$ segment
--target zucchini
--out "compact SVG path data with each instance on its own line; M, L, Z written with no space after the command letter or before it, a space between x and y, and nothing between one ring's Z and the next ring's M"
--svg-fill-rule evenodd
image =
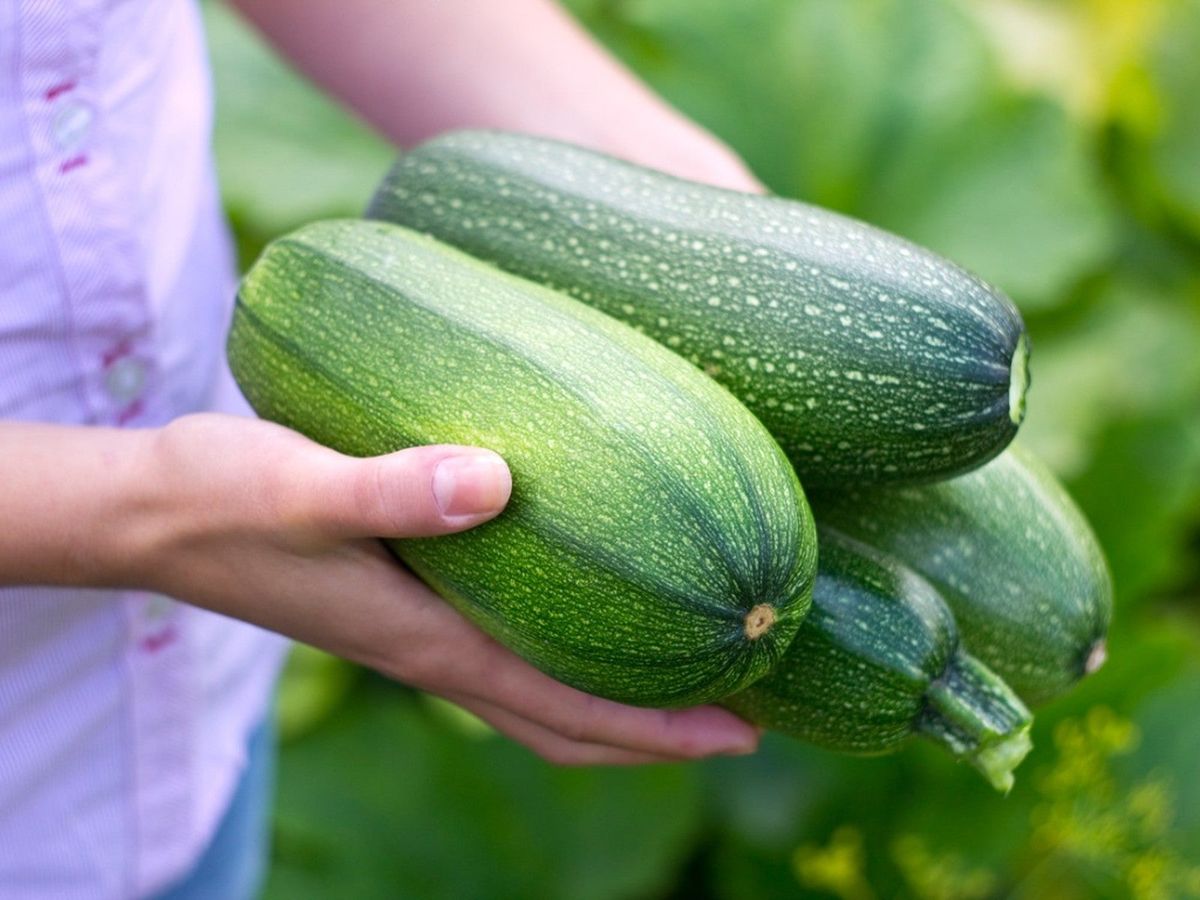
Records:
M513 473L513 497L503 515L466 533L389 543L401 560L471 620L551 676L593 694L647 706L689 705L714 700L753 682L779 659L808 608L815 569L815 528L796 476L770 434L731 395L679 358L636 331L568 298L506 274L424 236L381 222L335 221L312 224L271 244L242 282L228 344L230 365L257 412L348 454L375 455L418 444L457 443L490 447L505 457Z
M400 157L377 190L367 213L435 236L516 274L549 285L633 325L696 364L736 394L779 440L807 487L853 483L907 483L936 479L971 469L997 454L1012 439L1023 416L1028 346L1021 317L1007 297L948 261L895 236L825 210L784 199L739 193L685 181L548 139L496 132L460 132L441 136Z
M893 752L916 734L932 739L960 758L968 759L998 790L1008 791L1013 782L1012 772L1030 749L1030 712L996 674L961 648L953 616L936 590L920 576L880 552L822 525L819 529L819 567L812 608L782 662L769 675L722 703L753 723L839 751L866 754Z
M1085 518L1050 472L1028 451L1016 446L973 473L940 483L906 488L854 488L812 499L819 521L857 538L902 561L933 583L951 606L968 648L1001 676L1032 706L1056 697L1103 663L1112 605L1111 579L1099 545Z

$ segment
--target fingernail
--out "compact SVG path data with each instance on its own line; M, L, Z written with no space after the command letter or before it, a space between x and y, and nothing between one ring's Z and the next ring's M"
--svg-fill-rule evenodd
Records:
M740 741L726 748L722 753L722 755L733 757L749 755L755 753L758 748L758 739L748 739L750 740Z
M730 740L721 752L727 756L742 756L751 754L757 751L760 739L764 733L763 729L748 723L739 723L744 726L737 730L737 737Z
M489 451L472 451L448 457L438 463L433 473L432 486L435 502L444 517L460 517L493 514L501 510L508 500L511 485L508 467L497 454Z

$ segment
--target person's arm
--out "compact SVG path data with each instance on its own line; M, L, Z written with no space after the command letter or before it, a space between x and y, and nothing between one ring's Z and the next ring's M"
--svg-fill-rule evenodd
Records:
M469 127L523 131L570 141L685 177L741 190L758 191L762 186L728 147L662 101L550 0L234 0L235 5L304 73L345 102L396 144L407 145L447 129Z
M442 446L416 448L366 460L346 457L266 421L199 413L154 430L123 430L0 422L0 583L127 587L155 591L280 632L443 696L463 706L552 761L566 764L633 763L752 751L758 732L727 712L713 707L666 712L629 707L583 694L544 675L481 633L391 558L373 536L426 536L458 531L489 519L506 504L511 484L504 461L490 451Z

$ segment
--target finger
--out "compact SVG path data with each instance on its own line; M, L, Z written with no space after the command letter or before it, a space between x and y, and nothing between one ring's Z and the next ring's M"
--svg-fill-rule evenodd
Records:
M389 455L363 459L337 457L314 492L312 513L316 521L324 525L328 533L346 537L413 537L432 536L464 530L491 519L503 509L511 493L511 475L503 459L491 450L451 445L433 445L407 449Z
M760 732L730 712L714 706L669 710L639 708L600 698L568 686L549 677L487 637L456 614L458 624L446 616L438 631L443 638L452 633L460 652L455 655L453 668L436 674L434 691L444 693L446 689L501 707L573 742L623 747L628 750L675 758L699 758L714 755L743 755L756 750ZM434 666L448 667L443 658L432 661Z
M677 759L699 759L717 755L732 756L749 754L756 751L760 735L757 730L727 711L713 706L705 706L674 710L647 709L629 706L583 693L554 682L555 686L571 696L564 707L555 702L544 703L534 708L516 707L520 712L545 728L576 744L619 746L630 751ZM503 702L511 702L511 697L505 697Z
M483 719L505 736L521 744L548 762L562 766L581 766L604 765L626 766L678 762L681 758L630 750L625 748L570 740L507 710L472 697L449 694L446 698Z

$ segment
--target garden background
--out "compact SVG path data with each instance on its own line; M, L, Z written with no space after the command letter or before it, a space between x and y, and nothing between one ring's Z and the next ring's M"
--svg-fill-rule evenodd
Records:
M1200 897L1200 0L570 0L581 21L670 100L732 144L773 191L847 212L938 250L1006 290L1022 308L1034 345L1029 415L1019 438L1049 461L1092 520L1113 568L1117 593L1109 663L1070 696L1038 711L1033 750L1008 797L996 795L973 770L920 743L893 757L855 760L769 736L755 757L640 769L555 769L454 708L302 647L293 654L280 702L283 745L268 897L739 900L746 898L1163 898ZM359 214L393 151L282 67L224 7L204 5L217 72L217 162L244 263L270 238L314 218Z

